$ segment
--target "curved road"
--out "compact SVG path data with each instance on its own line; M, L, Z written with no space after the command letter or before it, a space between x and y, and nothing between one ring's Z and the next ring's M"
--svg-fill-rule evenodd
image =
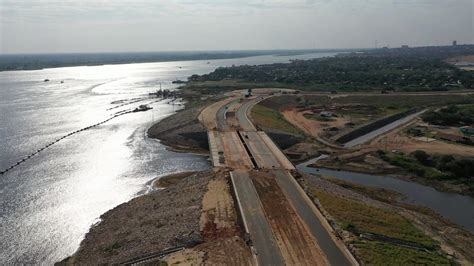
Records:
M257 130L247 115L253 105L261 98L256 99L246 99L236 112L237 118L241 131L237 132L227 123L225 115L227 109L237 103L236 99L223 103L220 109L212 113L220 131L209 134L210 138L218 138L219 140L210 140L211 143L221 142L223 147L219 148L211 147L214 153L222 154L225 159L225 165L232 168L231 179L239 208L244 221L246 231L250 234L258 263L262 265L282 265L286 264L309 265L359 265L341 241L336 238L330 226L311 200L299 185L289 171L295 168L281 151L265 133ZM249 163L243 164L236 163L235 156L241 156L244 161L251 157L257 170L251 170ZM226 141L231 134L239 136L241 141ZM229 152L236 149L241 153Z

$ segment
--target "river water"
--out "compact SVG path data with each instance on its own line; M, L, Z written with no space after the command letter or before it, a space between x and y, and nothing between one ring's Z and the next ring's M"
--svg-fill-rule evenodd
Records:
M402 180L387 176L380 176L344 171L339 171L321 168L307 167L325 156L299 164L297 170L307 173L333 177L359 184L392 190L401 193L407 197L403 200L408 203L428 207L449 220L474 233L474 198L453 193L443 192L438 191L434 188L415 183Z
M207 157L170 152L156 140L146 138L146 131L153 122L170 115L183 107L179 102L171 103L148 98L148 93L158 90L161 82L163 88L173 89L172 80L185 79L190 75L208 73L220 66L285 62L291 59L305 59L334 55L326 53L290 56L259 56L236 59L150 63L59 68L29 71L18 71L0 72L0 172L9 167L28 155L69 133L112 117L115 113L132 109L141 104L149 104L155 109L151 111L122 115L99 126L67 137L39 153L0 177L0 224L1 230L0 253L0 264L51 264L73 253L89 228L101 214L147 190L146 183L156 177L183 170L201 170L210 168Z

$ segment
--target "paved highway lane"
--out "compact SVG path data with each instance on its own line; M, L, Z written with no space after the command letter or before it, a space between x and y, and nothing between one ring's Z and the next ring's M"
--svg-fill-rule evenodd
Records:
M285 265L284 261L281 254L274 237L273 233L262 209L261 204L256 191L250 179L247 171L234 171L230 173L239 206L242 214L246 229L251 236L254 248L256 248L257 258L259 265Z
M226 121L226 113L229 107L235 104L235 102L233 101L231 102L226 104L220 108L217 112L216 117L216 121L218 129L218 130L222 131L226 131L229 130L229 126Z
M252 106L255 104L255 101L247 101L243 103L241 108L237 110L237 118L243 131L256 131L256 129L252 122L249 119L247 115L247 114Z
M274 170L273 173L276 177L277 182L295 209L298 214L306 224L313 236L317 241L319 246L329 261L330 265L336 265L340 266L345 265L352 265L351 261L346 257L350 254L344 254L342 250L346 249L338 247L328 231L329 230L329 225L323 225L324 218L316 215L318 211L314 209L315 207L305 193L299 186L293 176L289 172L282 170Z
M295 168L282 152L264 132L258 132L248 117L249 109L259 100L255 99L246 99L241 103L234 98L216 103L207 108L203 112L203 121L207 121L208 130L218 129L220 131L209 134L211 148L214 161L220 159L214 164L238 170L231 170L231 180L246 230L251 237L256 253L256 259L260 265L283 265L287 263L292 264L345 265L358 264L341 241L336 239L330 226L293 177L288 171ZM254 164L262 170L251 172ZM233 115L227 118L225 113L230 109ZM229 121L234 121L233 127ZM235 129L242 129L238 133Z
M248 132L240 132L252 155L256 161L259 168L264 168L268 169L279 168L281 167L280 163L274 155L271 150L266 144L263 140L258 132L254 131Z

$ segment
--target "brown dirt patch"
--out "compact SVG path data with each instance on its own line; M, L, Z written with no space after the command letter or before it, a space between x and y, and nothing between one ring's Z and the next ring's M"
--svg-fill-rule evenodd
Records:
M370 146L376 149L386 150L399 150L403 152L408 153L412 152L416 150L423 150L431 154L447 154L461 156L473 156L474 152L474 147L466 145L451 143L446 142L441 140L437 140L430 142L426 142L407 136L404 132L400 131L388 135L372 144Z
M286 262L291 265L328 265L326 258L320 249L317 243L312 237L308 230L284 195L282 190L278 185L275 179L267 174L258 172L252 175L252 181L256 189L262 204L266 216L271 226L280 249Z
M249 247L247 246L242 237L242 231L237 221L237 214L233 199L230 193L227 172L218 172L215 179L211 180L208 185L208 189L203 199L202 206L202 212L200 222L201 233L206 243L198 245L193 249L205 253L204 264L215 265L253 265L254 261Z
M208 189L203 199L202 208L202 213L200 221L200 225L202 234L205 239L208 240L226 237L238 236L240 233L240 229L237 223L237 215L233 200L230 194L229 184L224 173L218 173L218 177L210 181L208 185Z

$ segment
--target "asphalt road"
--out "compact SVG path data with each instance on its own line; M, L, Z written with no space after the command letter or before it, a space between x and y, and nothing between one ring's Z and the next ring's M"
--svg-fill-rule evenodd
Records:
M223 131L229 130L229 127L226 122L226 113L227 109L235 102L230 102L222 107L217 111L216 120L218 128L218 130Z
M254 105L254 101L246 101L246 102L242 104L241 108L237 110L237 118L243 131L256 131L256 129L252 122L249 119L247 115L247 112L248 114L250 108Z
M281 165L277 158L274 155L271 150L266 144L261 137L256 131L249 131L247 132L240 132L243 136L244 140L249 148L249 149L256 161L259 168L264 168L268 169L279 168L282 166Z
M346 265L357 264L343 244L334 240L331 236L332 232L328 224L293 177L287 170L293 167L291 162L283 163L286 158L274 144L268 137L265 141L262 137L263 132L258 132L248 117L247 114L256 101L247 99L235 113L241 129L240 133L250 153L242 149L243 145L241 141L231 135L214 135L210 137L218 137L224 147L225 165L239 170L231 171L231 177L240 210L246 229L250 235L255 248L257 261L261 265L284 265L285 261L268 218L263 209L261 201L249 175L248 163L243 164L238 162L239 154L243 153L247 155L240 159L246 161L250 154L253 158L259 168L271 169L267 174L274 178L281 189L279 193L283 193L294 210L293 215L297 214L307 227L311 236L325 255L331 265ZM226 104L214 112L214 115L218 129L224 134L232 133L225 117L226 109L236 102ZM292 240L284 242L291 247L298 247ZM292 230L291 234L301 234L300 230ZM242 148L234 149L236 145L238 141ZM286 215L282 209L277 215ZM278 224L278 227L284 228L285 224Z
M243 218L246 228L251 236L256 253L259 265L285 265L285 264L273 235L273 233L262 209L261 204L256 191L250 179L247 171L234 171L230 173L237 199Z
M343 252L335 243L330 234L322 223L320 219L312 208L312 202L308 202L308 198L298 186L299 186L289 172L281 170L274 170L273 172L280 187L295 209L298 214L308 227L312 235L317 241L320 248L326 256L331 266L332 265L352 265Z

